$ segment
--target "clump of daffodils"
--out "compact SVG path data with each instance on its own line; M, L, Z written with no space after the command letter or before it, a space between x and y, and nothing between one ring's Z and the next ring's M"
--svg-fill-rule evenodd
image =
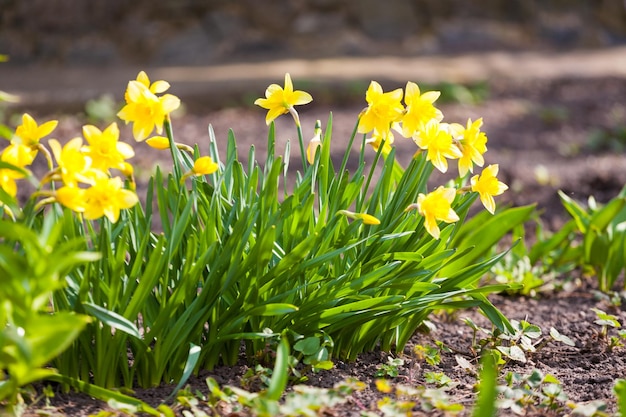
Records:
M40 152L44 154L50 170L40 183L40 187L54 183L49 189L40 188L34 195L43 198L37 207L50 203L58 203L91 220L107 217L112 223L118 221L121 211L137 204L139 200L134 190L133 167L129 161L135 154L134 147L120 140L120 130L115 122L102 130L92 125L83 125L82 136L71 139L64 144L55 139L49 139L47 147L40 141L56 129L58 122L54 120L39 124L28 114L24 114L9 144L0 154L0 189L12 199L17 195L18 181L30 175L28 168ZM417 84L408 81L405 88L384 92L380 84L372 80L365 96L367 107L360 113L357 131L367 136L367 143L384 156L388 155L395 139L394 132L414 142L417 148L416 156L425 152L425 159L444 174L449 168L449 161L456 160L460 178L465 178L474 173L475 167L484 167L487 137L481 130L483 120L467 120L465 125L443 122L443 112L434 106L441 93L436 91L422 92ZM130 81L125 92L125 104L118 114L119 119L132 124L133 138L157 149L194 153L190 146L174 142L171 132L164 127L170 123L170 114L180 106L179 98L166 92L171 85L163 80L152 82L142 70L135 80ZM508 187L497 178L499 166L495 164L484 168L481 173L471 176L468 184L459 188L439 187L429 193L419 194L416 202L408 206L406 211L416 210L423 218L426 231L436 239L440 236L439 223L455 223L460 218L452 207L457 195L466 192L476 192L487 211L493 214L496 208L494 197L503 193ZM322 135L319 121L308 147L304 148L299 117L295 107L313 101L309 93L294 89L290 75L286 73L284 87L274 84L268 86L264 98L257 99L254 103L267 110L266 120L268 124L283 114L291 114L298 129L302 162L314 164L316 152L321 148ZM212 174L218 170L218 164L209 157L197 157L181 174L179 180ZM341 211L343 215L370 225L377 225L379 220L369 214ZM7 205L2 205L5 211L12 215Z
M36 207L40 208L46 204L58 203L81 215L84 219L93 220L105 217L112 222L117 222L121 211L132 207L140 201L134 189L133 166L127 161L135 155L134 147L120 140L120 133L117 123L112 123L103 130L93 125L85 125L82 129L82 137L75 137L62 144L58 139L49 139L47 148L41 141L57 128L58 120L53 120L40 124L29 114L23 114L21 125L17 126L9 145L0 153L0 189L11 198L15 199L18 191L18 181L32 175L28 169L40 152L44 153L50 171L40 180L39 189L30 197L41 198ZM151 83L146 73L141 71L135 80L130 81L125 93L125 105L117 115L127 123L132 123L133 138L137 141L146 141L152 148L169 150L171 142L176 148L193 153L193 148L183 144L174 143L171 137L155 136L148 138L155 130L158 135L163 132L165 124L169 122L170 113L180 107L180 100L172 94L161 94L169 89L169 84L163 80ZM198 158L181 179L214 173L219 167L209 156ZM8 206L0 202L0 206L12 217L16 216Z
M459 176L463 178L474 173L475 166L484 167L484 154L487 150L487 136L481 129L483 122L482 118L474 121L468 119L465 125L443 122L444 114L434 105L441 93L437 91L422 92L416 83L408 82L404 91L400 88L385 93L379 83L371 81L365 97L368 106L359 114L358 133L369 135L367 142L378 152L388 156L395 138L394 132L414 141L418 149L416 155L426 151L426 160L443 173L448 172L449 160L457 160ZM481 173L470 177L470 184L461 188L440 187L427 194L419 194L417 202L407 207L406 211L416 210L423 217L426 231L436 239L440 236L439 222L452 223L458 221L459 217L452 207L457 194L465 192L477 192L484 207L493 215L495 211L495 197L503 193L509 187L497 179L498 164L487 166ZM294 91L291 78L287 73L284 88L273 83L266 91L266 98L260 98L254 103L268 110L266 120L268 124L282 114L291 113L300 132L300 121L295 106L309 103L312 99L308 92ZM321 131L317 122L315 134L306 150L306 160L313 165L316 150L321 146ZM349 217L363 220L367 224L377 224L370 221L371 214L349 213ZM348 215L344 211L339 214Z
M412 141L419 147L416 155L426 151L426 160L442 173L448 172L448 160L457 160L459 176L463 178L469 173L473 174L475 166L483 167L485 161L483 156L487 149L487 136L481 129L483 122L482 118L474 121L469 118L465 126L455 123L445 123L443 114L434 104L440 95L440 91L421 92L417 84L408 81L404 90L398 89L385 93L379 83L372 80L366 94L367 107L361 113L357 132L372 135L368 141L377 151L382 144L382 155L387 155L394 140L393 130ZM438 240L440 233L438 222L452 223L458 221L459 217L451 207L457 193L468 192L477 192L485 208L491 213L495 212L494 196L502 194L508 187L497 179L498 165L488 165L481 174L472 176L469 185L460 189L439 187L428 194L419 194L418 201L406 210L416 209L425 220L424 225L429 234ZM404 105L401 103L404 94Z

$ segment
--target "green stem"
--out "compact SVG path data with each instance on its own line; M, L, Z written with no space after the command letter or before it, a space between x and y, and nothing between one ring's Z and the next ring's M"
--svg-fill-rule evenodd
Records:
M297 130L299 143L301 158L303 170L306 168L307 161L306 156L303 137L302 129L300 123L297 123L296 128L297 126Z
M163 123L167 138L168 138L173 162L174 175L177 181L181 181L183 170L181 166L182 164L180 150L176 146L174 139L173 131L170 118L167 115Z

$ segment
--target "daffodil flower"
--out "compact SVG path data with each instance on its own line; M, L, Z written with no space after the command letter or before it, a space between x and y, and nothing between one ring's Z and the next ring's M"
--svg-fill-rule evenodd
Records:
M203 156L195 160L192 169L187 172L181 177L180 182L181 184L188 178L192 176L199 176L213 174L219 169L219 165L209 156Z
M56 191L55 196L58 202L76 212L82 213L85 219L90 220L94 220L105 216L113 223L117 222L122 209L127 209L132 207L139 202L137 195L133 192L123 188L123 181L118 177L110 178L104 174L96 178L93 185L87 189L71 186L65 186Z
M462 153L454 142L448 123L439 123L436 119L432 119L421 128L413 138L418 147L427 150L427 155L426 159L432 163L437 169L443 173L447 172L448 166L447 159L456 159L461 157Z
M400 121L403 115L404 108L401 102L403 96L403 92L401 88L385 93L380 84L372 80L366 92L366 99L368 106L361 114L359 118L358 133L368 133L374 130L378 132L387 132L393 124Z
M390 153L392 149L392 145L394 142L394 136L392 132L388 130L385 134L381 134L376 130L374 130L372 136L365 141L377 152L382 144L383 148L381 152L385 157Z
M146 140L146 144L147 144L151 147L158 150L166 150L170 148L169 141L170 140L166 137L162 136L154 136Z
M123 142L119 142L119 130L116 123L112 123L103 131L92 125L87 125L83 126L83 135L89 146L82 147L82 151L91 158L93 167L106 172L111 168L120 170L124 169L125 160L130 158L135 155L133 148L128 144Z
M116 114L127 123L133 122L133 135L136 141L144 141L155 129L159 135L163 132L163 124L170 113L177 109L180 105L180 99L172 94L166 94L160 97L156 96L145 84L139 81L134 80L129 82L126 92L127 104Z
M38 149L40 139L50 134L58 126L58 121L54 120L46 122L41 125L38 125L34 118L27 113L24 113L22 117L22 124L16 127L15 136L19 139L21 143L33 149Z
M213 161L210 156L204 156L200 157L194 161L194 165L192 169L193 174L198 175L206 175L211 174L217 171L219 167L219 165Z
M59 171L63 184L67 186L77 186L78 182L90 184L93 183L93 179L96 174L92 171L92 159L82 151L83 146L83 141L81 137L76 137L67 142L63 148L60 143L54 139L49 139L49 145L56 160L58 167L55 171Z
M151 83L148 76L145 71L140 71L137 76L136 80L144 85L154 94L162 94L170 88L170 84L166 81L162 80L154 81L156 82Z
M425 195L420 193L416 204L410 205L405 211L417 209L420 215L425 218L424 225L428 233L436 239L440 238L440 231L437 222L442 221L448 223L453 223L459 220L457 213L452 209L451 205L456 195L456 190L453 188L448 188L441 186L435 190Z
M443 113L433 105L440 95L440 91L430 91L421 93L418 85L412 82L408 82L405 89L405 95L404 99L406 106L406 110L402 120L402 127L401 132L404 137L409 138L413 137L421 127L431 120L435 120L439 122L443 119Z
M356 213L346 210L339 210L338 213L344 215L349 218L356 220L362 220L364 224L369 225L380 225L380 220L374 216L366 213Z
M483 155L487 150L486 144L488 139L485 133L479 130L483 123L482 117L473 122L469 119L465 128L463 130L462 126L458 125L461 129L457 128L460 147L462 155L459 159L458 166L460 176L463 177L469 172L473 172L473 165L475 164L482 167L484 163Z
M31 165L38 151L22 143L13 142L4 149L0 158L3 161L11 164L21 168ZM20 174L14 171L17 176L21 178Z
M14 142L4 149L0 157L2 161L10 164L18 168L24 168L32 163L36 155L37 151L32 149L28 146L21 143ZM0 168L0 188L14 198L17 194L17 185L16 180L24 178L24 174L16 169L4 168ZM4 206L0 202L0 207Z
M479 193L480 199L485 208L493 215L495 211L495 201L493 197L500 195L509 188L507 185L497 179L497 175L499 170L499 164L494 164L486 167L480 175L476 175L471 178L471 190Z
M299 105L304 105L310 103L313 99L309 93L302 91L293 89L293 84L289 73L285 73L285 84L284 88L276 84L272 84L266 89L265 98L260 98L255 100L254 104L268 110L266 117L266 124L268 125L279 116L287 113L291 113L295 121L297 126L300 126L299 118L294 106Z
M6 193L12 197L16 197L17 193L17 185L15 175L15 171L6 168L2 168L0 171L0 189L4 190ZM4 206L1 203L0 206Z
M87 204L85 196L85 189L83 189L73 185L68 185L62 187L55 191L54 196L55 200L60 204L64 206L77 213L83 213Z

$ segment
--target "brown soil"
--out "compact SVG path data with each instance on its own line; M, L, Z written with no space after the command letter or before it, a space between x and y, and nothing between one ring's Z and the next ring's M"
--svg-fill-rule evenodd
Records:
M626 80L619 78L586 78L491 83L487 100L477 103L447 103L440 105L446 120L464 123L467 118L483 117L485 130L489 136L487 163L499 163L502 178L511 189L496 202L518 205L536 202L547 227L557 229L567 217L555 192L560 188L574 198L585 201L589 194L604 202L616 195L626 182L626 132ZM573 283L567 291L542 293L536 299L501 295L492 297L493 302L511 319L526 320L541 327L544 339L552 326L575 341L574 347L552 342L530 356L526 363L508 362L501 375L511 371L526 375L536 369L560 379L568 398L576 403L603 399L611 412L616 409L611 387L615 379L626 376L626 348L618 348L609 352L599 336L600 326L594 323L593 307L615 314L622 323L626 323L625 307L613 307L604 299L593 296L595 285L574 272L562 279ZM476 357L470 350L472 331L461 319L467 317L489 329L488 321L476 311L463 311L454 316L436 315L431 318L435 328L430 334L416 334L402 356L405 361L396 382L424 385L424 371L433 370L443 372L458 384L449 390L450 402L464 404L468 416L475 398L473 390L477 377L458 365L455 356L460 355L474 364ZM207 125L212 124L219 142L225 142L228 127L234 129L242 158L246 156L249 145L254 144L261 155L265 146L267 129L264 122L264 112L257 108L233 108L197 115L194 108L188 108L187 114L173 121L178 142L200 143L201 149L207 150ZM366 384L367 390L355 393L345 405L329 410L326 415L357 416L365 410L376 410L376 402L383 395L375 389L374 383L377 366L385 363L390 355L381 351L363 355L354 363L336 362L334 369L310 375L307 383L319 387L329 387L346 377L355 377ZM56 392L51 412L83 417L106 406L82 394ZM205 378L212 375L221 385L238 385L249 364L242 358L241 365L202 371L189 382L193 390L207 393ZM364 102L332 109L334 121L333 145L341 152ZM436 339L455 351L442 353L442 363L435 367L418 362L411 352L414 345L433 345ZM166 164L167 156L142 146L135 160L139 173L149 173L155 163ZM315 119L327 120L329 108L313 106L300 111L306 137L312 134ZM136 390L136 396L156 406L171 393L173 386L162 386L157 388ZM296 145L295 132L288 117L282 117L277 124L279 150L289 138ZM63 119L57 137L69 137L79 132L80 121L72 117ZM406 162L415 150L413 143L398 137L396 143L401 162ZM525 411L527 416L564 415L570 411L548 412L529 405ZM32 407L26 415L35 416L37 407ZM513 415L510 410L501 410L500 416Z

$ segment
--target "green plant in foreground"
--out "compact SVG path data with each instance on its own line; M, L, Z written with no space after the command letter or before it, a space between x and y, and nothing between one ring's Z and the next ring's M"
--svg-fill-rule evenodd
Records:
M626 262L626 185L618 195L604 205L597 204L595 199L590 196L587 210L562 192L558 192L562 203L572 218L571 222L576 226L577 235L582 236L582 243L579 247L577 260L578 264L597 277L600 291L607 292L612 290L621 272L625 270Z
M0 305L0 404L6 401L10 410L19 404L20 389L27 384L53 375L56 371L46 366L75 340L81 331L90 321L89 317L66 311L53 311L50 301L51 293L66 286L64 275L86 262L94 261L99 258L98 254L81 251L82 242L78 239L61 241L61 226L53 224L52 217L47 216L39 234L23 225L0 219Z
M508 284L512 286L507 292L530 296L534 296L541 292L560 289L567 285L567 277L571 276L570 272L575 269L579 252L573 244L575 237L575 222L570 222L555 233L551 233L545 230L539 218L535 218L534 243L527 244L525 225L520 225L513 230L513 238L519 242L503 258L501 262L494 267L492 272L496 282Z
M616 379L613 389L616 395L617 399L617 408L620 416L626 416L626 379Z
M486 297L489 293L506 289L507 285L480 285L481 277L503 257L492 250L502 237L531 216L533 205L496 211L494 198L507 188L496 178L498 165L488 165L480 175L466 175L484 163L486 136L480 130L482 119L462 125L442 123L442 113L433 107L437 92L420 92L416 84L408 83L404 106L402 89L387 94L373 81L365 96L369 106L362 112L339 165L331 160L332 113L323 133L318 125L314 143L306 148L296 106L309 99L286 78L284 87L272 84L258 103L268 109L267 155L260 164L252 147L245 164L240 161L234 133L229 131L223 160L211 127L206 151L175 142L169 113L180 104L177 97L164 93L170 85L163 81L151 82L143 72L127 86L125 106L117 115L133 125L133 137L170 151L174 163L171 174L158 168L149 182L145 198L137 198L131 163L132 147L119 141L119 130L114 122L103 131L89 124L82 129L86 144L78 137L64 145L50 140L51 153L40 141L53 125L34 122L16 132L8 149L1 154L24 171L40 151L51 168L30 200L21 208L8 192L4 209L15 221L35 230L41 228L44 212L57 222L59 242L82 242L77 248L101 254L98 260L65 272L63 288L54 288L50 306L55 315L76 314L92 319L66 351L48 358L60 373L53 379L99 396L108 395L101 387L145 387L175 382L178 390L196 370L237 362L243 345L248 359L267 354L274 362L266 397L278 400L297 359L314 369L328 369L333 357L351 360L362 352L378 348L399 351L433 310L479 307L502 333L512 327ZM290 112L296 123L302 171L295 175L289 170L290 146L283 155L276 155L274 117ZM395 159L392 128L410 135L420 149L405 169ZM462 176L429 192L427 182L434 168L444 171L455 157ZM492 215L477 222L468 218L469 209L478 198ZM360 151L354 173L345 169L355 141ZM9 177L7 183L15 190L22 177ZM374 162L365 162L371 145Z

